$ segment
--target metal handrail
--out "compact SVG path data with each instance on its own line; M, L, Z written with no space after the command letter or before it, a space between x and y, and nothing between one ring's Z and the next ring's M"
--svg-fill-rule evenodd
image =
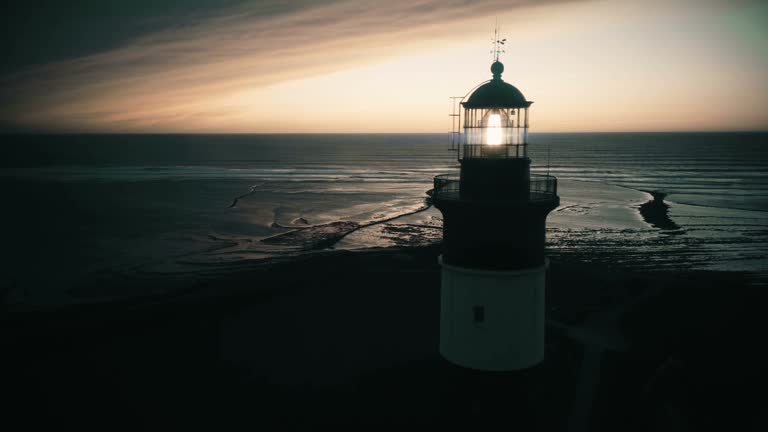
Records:
M527 145L525 142L520 144L506 144L492 145L494 146L483 144L463 144L462 155L461 154L462 159L483 158L523 158L527 155L526 151Z
M529 201L549 200L557 197L557 178L549 175L531 174L529 184ZM440 200L460 200L460 179L458 175L454 174L435 175L433 182L434 187L432 195L433 199Z

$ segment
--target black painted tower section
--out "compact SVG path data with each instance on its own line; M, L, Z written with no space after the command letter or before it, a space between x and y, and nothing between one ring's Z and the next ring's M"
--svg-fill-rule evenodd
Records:
M559 197L554 193L541 193L531 190L530 159L525 158L466 158L462 160L458 196L447 198L436 194L435 205L443 214L443 263L466 268L492 270L515 270L538 267L545 263L545 221L548 214L559 205Z

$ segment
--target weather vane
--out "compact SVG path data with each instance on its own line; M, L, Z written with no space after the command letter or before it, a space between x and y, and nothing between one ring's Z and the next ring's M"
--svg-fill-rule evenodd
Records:
M498 20L497 18L495 28L494 37L492 42L493 48L491 52L494 56L494 61L499 61L499 55L505 53L505 51L502 46L505 45L506 39L499 39L500 28L499 27Z

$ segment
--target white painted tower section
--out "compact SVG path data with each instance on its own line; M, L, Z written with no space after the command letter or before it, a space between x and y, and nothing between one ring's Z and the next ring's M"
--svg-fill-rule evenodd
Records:
M441 258L442 272L441 297L440 354L453 364L473 369L503 371L525 369L543 361L545 349L545 275L547 265L526 269L498 271L473 269L444 264Z

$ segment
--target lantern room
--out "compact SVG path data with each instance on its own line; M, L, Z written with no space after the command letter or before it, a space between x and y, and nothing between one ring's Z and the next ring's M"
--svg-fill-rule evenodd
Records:
M504 68L503 64L497 60L491 65L492 79L476 88L466 100L460 104L464 109L464 120L463 124L464 132L460 159L479 158L527 158L526 150L528 135L529 106L533 103L527 100L517 88L501 79Z

